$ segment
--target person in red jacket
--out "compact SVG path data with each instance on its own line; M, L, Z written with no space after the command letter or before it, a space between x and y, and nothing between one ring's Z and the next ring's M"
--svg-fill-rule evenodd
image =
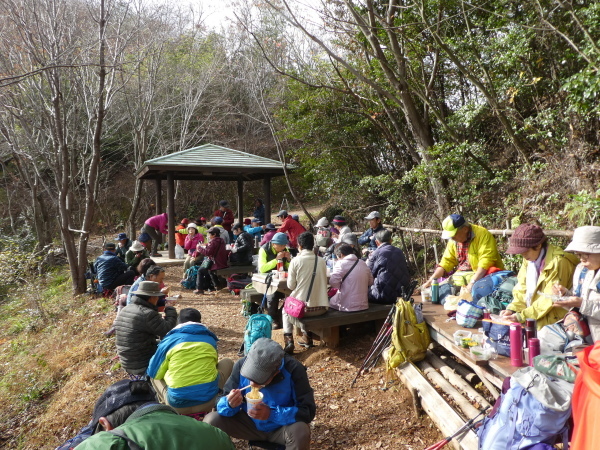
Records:
M204 294L204 290L209 290L214 284L216 288L214 271L228 267L228 255L225 242L220 236L219 228L213 227L208 230L209 242L207 246L203 246L199 245L197 248L198 256L203 255L210 258L213 262L210 268L206 268L202 267L198 270L195 294Z
M289 246L293 249L297 249L297 239L299 235L306 231L304 227L290 216L286 210L282 210L276 215L283 220L282 226L277 230L280 232L284 232L288 235L289 239Z
M223 221L222 225L225 230L227 230L232 238L232 225L234 221L234 216L233 211L229 207L229 203L225 200L221 200L219 203L219 209L214 212L213 216L218 217L222 217Z

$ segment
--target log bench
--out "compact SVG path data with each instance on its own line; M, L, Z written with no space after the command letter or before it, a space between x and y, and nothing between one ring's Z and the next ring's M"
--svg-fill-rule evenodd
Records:
M341 326L372 321L378 321L383 322L386 318L392 306L388 305L370 303L367 310L355 312L341 312L331 308L323 315L311 317L304 317L301 321L304 325L306 330L313 332L321 337L321 342L331 348L336 348L339 344L339 330Z

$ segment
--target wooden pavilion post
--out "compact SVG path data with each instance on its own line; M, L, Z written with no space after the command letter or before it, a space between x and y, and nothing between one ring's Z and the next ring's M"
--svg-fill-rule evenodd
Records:
M162 200L162 194L161 179L159 178L155 180L156 193L155 208L155 215L158 215L163 213Z
M270 223L271 221L271 177L266 176L263 180L263 194L265 213L265 219L266 223Z
M242 179L238 179L237 182L237 194L238 214L237 221L234 223L239 223L243 224L244 216L244 208L243 193L243 189L244 183Z
M175 236L174 232L175 228L175 201L174 197L175 193L173 172L168 172L167 177L167 203L168 225L168 254L170 259L175 259Z

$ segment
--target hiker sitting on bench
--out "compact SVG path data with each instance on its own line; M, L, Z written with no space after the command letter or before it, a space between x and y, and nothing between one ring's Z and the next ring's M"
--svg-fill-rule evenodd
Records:
M373 276L366 263L356 256L353 246L341 242L335 249L337 259L329 281L330 286L337 292L331 292L330 303L330 307L337 310L347 312L360 311L368 309L368 296L369 288L374 282Z
M197 447L199 441L207 448L218 450L235 450L229 437L222 431L194 419L177 414L171 407L156 403L148 382L122 380L110 386L99 398L94 409L93 419L89 426L94 426L94 434L77 445L77 449L89 450L106 449L159 448L177 450L186 450ZM76 445L74 441L69 447L63 446L61 450L71 449Z
M407 289L410 282L410 276L405 257L401 249L396 247L391 244L391 231L383 229L375 233L375 241L378 248L370 254L367 264L373 275L374 280L373 284L370 288L368 297L370 302L384 304L394 304L402 293L402 288Z
M132 375L145 375L149 362L157 348L157 338L162 338L175 326L177 318L177 312L173 306L166 306L164 320L158 311L157 302L166 295L160 291L159 283L151 281L144 281L139 284L138 289L133 292L131 303L121 310L115 322L117 352L123 369Z
M95 268L97 275L99 284L105 289L114 290L117 286L126 285L132 285L135 275L134 271L128 269L128 265L119 258L116 254L116 247L113 241L104 243L104 253L98 257L95 263Z
M214 276L214 272L219 269L227 268L227 256L226 245L223 239L220 237L222 228L213 227L208 230L209 240L208 245L204 246L201 245L197 247L198 254L197 263L200 257L208 258L213 261L210 267L202 267L202 263L198 272L197 277L195 294L203 294L205 290L209 290L216 287L216 280Z
M199 255L197 250L198 246L204 243L204 236L198 232L198 226L194 223L189 223L187 229L187 234L185 238L184 245L184 249L188 251L186 259L184 263L184 276L187 271L191 266L195 264L196 258Z
M229 259L232 266L248 266L252 265L252 254L254 246L254 238L248 233L243 230L242 224L237 224L233 226L232 231L236 237Z
M314 253L314 235L310 232L304 232L298 238L298 248L300 252L290 263L287 284L288 288L292 290L290 296L305 303L306 307L304 317L310 317L322 315L328 311L329 301L327 294L327 278L325 261ZM305 330L305 326L299 319L288 314L284 307L283 316L283 327L286 353L292 354L294 350L293 331L294 326L302 328L302 337L296 342L303 347L313 347L313 336Z
M251 441L266 441L283 445L289 450L308 450L310 446L310 422L315 418L316 408L313 390L310 385L305 367L294 358L286 354L278 343L268 338L260 338L254 342L247 356L236 362L231 375L224 388L224 396L217 402L217 410L208 414L203 421L224 431L231 437ZM262 395L262 401L252 408L246 399L250 393L240 390L249 385L260 390L258 395Z
M258 256L258 273L267 273L277 269L277 263L281 262L285 270L288 270L291 258L291 255L287 247L288 241L288 236L284 233L276 233L273 237L271 241L261 246ZM273 329L280 329L282 326L281 313L279 309L279 300L284 298L284 294L278 291L266 296L267 312L273 320Z
M215 407L217 394L222 390L232 371L234 362L229 357L218 361L217 344L218 338L206 326L201 323L201 313L195 308L185 308L180 311L177 326L166 335L159 344L156 352L150 361L147 373L157 394L159 401L174 408L180 414L193 414L210 412Z

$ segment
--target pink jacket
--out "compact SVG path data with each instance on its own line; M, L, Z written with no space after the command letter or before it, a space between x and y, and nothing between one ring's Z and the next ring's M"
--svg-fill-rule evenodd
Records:
M271 230L267 232L266 232L260 242L260 246L261 246L269 242L270 242L273 237L277 232L277 230Z
M359 260L356 255L349 255L337 261L333 269L329 282L330 286L339 290L330 300L330 307L345 312L359 311L368 309L368 289L373 283L373 276L371 271L363 260ZM351 272L342 283L342 279L357 261L359 261Z
M151 217L145 221L145 224L150 226L154 228L163 234L167 234L168 217L166 212L159 215Z
M196 246L200 243L204 243L204 238L201 233L197 233L193 235L193 238L189 233L185 238L184 249L188 250L188 255L193 257L197 256Z

